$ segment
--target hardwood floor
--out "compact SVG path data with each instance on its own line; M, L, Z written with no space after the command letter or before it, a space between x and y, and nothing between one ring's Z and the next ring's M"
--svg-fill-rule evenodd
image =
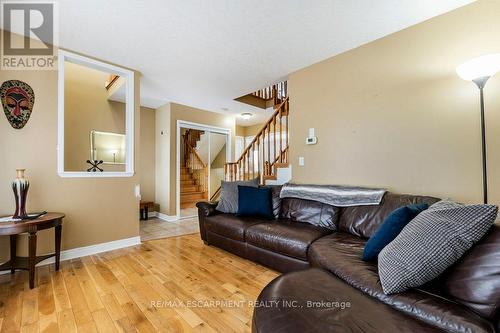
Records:
M204 245L197 234L143 242L142 245L63 262L59 272L53 272L53 265L38 268L37 274L38 286L30 291L26 272L17 272L13 275L0 275L0 332L158 332L250 332L252 309L251 304L265 285L279 274L276 272L213 247Z

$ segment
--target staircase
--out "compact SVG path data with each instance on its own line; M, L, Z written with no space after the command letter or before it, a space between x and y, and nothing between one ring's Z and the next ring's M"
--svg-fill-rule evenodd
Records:
M289 121L289 99L287 95L286 81L282 83L263 89L248 95L263 100L272 100L274 104L274 113L243 152L241 156L234 162L226 163L224 167L225 178L230 181L243 180L247 180L259 177L260 184L266 184L275 183L278 179L279 169L289 168L289 155L288 157L289 137L288 127Z
M245 95L235 99L237 101L254 106L259 108L266 109L273 107L275 108L278 105L288 96L287 85L287 81L283 81L267 87L256 91L252 93Z
M194 207L196 203L208 199L208 169L206 165L199 156L195 148L203 132L195 130L187 130L183 137L184 158L180 170L180 209Z
M272 101L275 108L279 104L288 96L287 87L287 81L283 81L271 86L264 88L250 94L256 97L262 99L266 101Z

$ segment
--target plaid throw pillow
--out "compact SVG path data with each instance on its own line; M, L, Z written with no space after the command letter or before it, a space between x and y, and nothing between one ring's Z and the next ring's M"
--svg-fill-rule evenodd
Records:
M408 223L398 236L380 252L378 264L379 275L383 290L387 294L402 292L410 288L420 286L434 279L454 263L484 235L495 221L499 207L492 205L464 205L449 201L440 201L430 207Z

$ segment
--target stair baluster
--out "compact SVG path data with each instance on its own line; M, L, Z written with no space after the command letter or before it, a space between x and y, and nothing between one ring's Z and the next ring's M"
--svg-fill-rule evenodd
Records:
M251 178L259 177L261 185L265 183L265 180L272 179L276 179L276 169L279 167L284 167L289 163L288 158L288 126L289 108L288 97L284 97L282 94L286 89L286 83L281 88L277 89L275 95L281 97L282 101L275 109L274 113L243 152L236 162L232 162L226 163L224 169L225 175L225 179L230 181L239 180L247 180Z

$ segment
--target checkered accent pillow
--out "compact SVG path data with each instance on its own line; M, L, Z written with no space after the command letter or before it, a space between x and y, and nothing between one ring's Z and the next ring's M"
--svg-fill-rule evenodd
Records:
M405 226L399 235L380 252L378 259L378 265L379 275L383 290L387 294L402 292L410 288L420 286L432 280L438 276L454 263L486 233L495 221L499 207L492 205L464 205L449 201L439 201L421 213Z

